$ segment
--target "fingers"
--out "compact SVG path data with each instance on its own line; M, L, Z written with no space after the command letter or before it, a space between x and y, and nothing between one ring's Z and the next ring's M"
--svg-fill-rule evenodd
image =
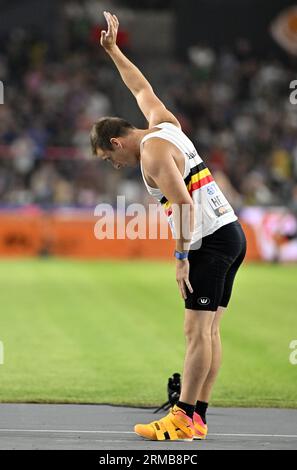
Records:
M116 43L119 24L118 17L117 19L116 15L112 15L110 12L104 11L103 13L106 21L107 23L107 31L102 29L100 39L100 44L107 50L111 49Z
M191 292L189 293L193 293L193 289L188 279L185 279L184 281L186 285L187 286L189 291Z
M109 12L104 11L104 15L108 24L109 29L108 32L109 34L110 32L110 30L113 29L116 31L117 31L119 24L118 17L117 19L116 15L113 15Z
M185 279L179 280L177 280L180 292L183 299L185 300L187 299L187 295L186 286L191 294L192 292L193 294L193 289L188 279L186 277Z
M107 32L105 32L103 40L106 36L107 34L109 37L111 30L111 25L109 17L107 13L107 12L104 11L104 15L107 22L108 29Z
M187 294L185 286L185 280L179 280L178 283L179 288L181 295L184 300L187 298Z
M181 296L184 300L187 298L186 293L184 282L185 281L178 281L178 284Z
M113 15L113 16L115 20L117 28L119 25L119 21L116 15Z

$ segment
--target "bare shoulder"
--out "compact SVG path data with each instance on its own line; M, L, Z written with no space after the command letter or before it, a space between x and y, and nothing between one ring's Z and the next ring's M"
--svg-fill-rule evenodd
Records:
M160 157L161 153L166 155L168 151L169 152L172 147L172 143L160 137L153 137L143 142L142 155L144 157L153 159L159 157Z
M147 171L151 176L159 172L160 167L170 165L172 158L172 143L164 139L157 137L152 138L143 143L143 148L141 153L141 157L142 163L145 167Z

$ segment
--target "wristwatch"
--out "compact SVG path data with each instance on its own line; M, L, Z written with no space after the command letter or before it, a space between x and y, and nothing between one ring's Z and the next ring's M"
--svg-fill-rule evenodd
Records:
M184 251L182 252L175 250L174 253L174 255L177 259L182 260L187 259L188 257L188 251Z

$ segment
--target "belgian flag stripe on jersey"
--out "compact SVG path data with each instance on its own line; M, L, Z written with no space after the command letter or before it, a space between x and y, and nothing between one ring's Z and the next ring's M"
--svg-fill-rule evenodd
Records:
M190 169L190 171L186 178L185 177L184 181L187 186L190 181L191 181L192 177L198 174L203 170L207 169L206 165L202 162L200 164Z
M202 161L200 164L190 169L190 173L184 180L190 195L191 195L194 190L198 189L214 180L209 170ZM164 207L166 214L170 215L172 211L170 208L171 204L164 195L160 202Z

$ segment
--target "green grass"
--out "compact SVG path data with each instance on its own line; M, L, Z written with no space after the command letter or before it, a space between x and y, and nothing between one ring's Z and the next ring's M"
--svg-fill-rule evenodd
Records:
M183 302L179 297L175 280L174 263L141 262L83 262L50 259L44 260L1 261L0 268L1 303L0 338L4 345L4 364L0 366L0 402L72 402L144 405L159 405L165 401L167 379L173 372L182 371L184 355L183 320ZM297 367L289 362L289 343L297 337L297 309L296 290L297 266L245 265L238 275L230 307L223 321L222 331L224 354L223 366L213 393L212 405L297 407Z

